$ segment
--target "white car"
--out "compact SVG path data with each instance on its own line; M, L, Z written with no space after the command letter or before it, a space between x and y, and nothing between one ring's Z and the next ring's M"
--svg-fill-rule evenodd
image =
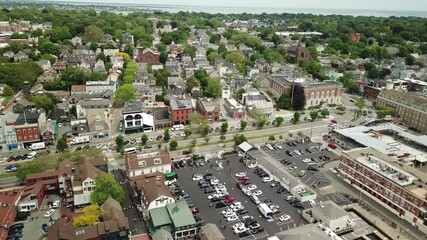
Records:
M57 200L53 202L52 207L53 208L58 208L60 205L60 200Z
M232 208L242 206L242 203L240 202L235 202L229 206Z
M8 158L2 158L1 160L0 158L0 163L4 163L7 159Z
M225 145L221 143L216 146L220 147L223 147Z
M246 175L246 173L244 172L239 172L241 173L236 173L235 176L238 177L245 177Z
M233 230L239 228L240 227L244 227L245 226L244 223L238 222L240 223L237 223L233 225L232 224L232 228Z
M289 220L292 218L288 215L283 215L279 217L279 221L280 221L284 222Z
M231 222L239 220L238 219L238 217L235 213L234 215L227 217L227 220L226 218L227 222Z
M234 215L235 214L233 210L230 208L228 208L226 209L221 212L223 216L224 215Z
M288 169L290 170L296 170L298 168L295 166L293 166Z
M262 195L263 194L261 190L256 190L258 191L254 191L252 194L256 196Z
M219 184L219 180L217 179L211 179L210 183L212 187L213 186L214 186Z
M271 150L275 149L269 144L266 144L266 147Z
M334 168L329 168L329 172L330 171L333 173L337 174L339 172Z
M252 169L256 167L258 165L254 164L249 164L247 167L250 169Z
M270 177L264 177L263 180L264 183L270 182L274 180Z
M248 189L246 188L242 188L243 193L247 196L251 196L252 192Z
M247 185L247 190L251 191L257 189L257 186L253 184L248 186Z
M206 197L210 200L214 198L218 198L221 196L218 194L211 194L213 195L209 195Z
M196 176L195 176L191 179L194 181L199 181L203 179L203 176L198 175Z
M233 229L233 232L236 234L242 233L247 231L248 229L244 226L240 226L238 227Z
M53 209L51 209L47 211L44 215L44 217L48 218L52 216L51 215L56 211Z
M308 158L304 159L303 160L304 163L308 163L312 162L312 160Z
M283 149L283 147L281 145L277 144L276 143L276 147L279 149Z
M242 205L236 207L232 207L232 209L235 213L236 212L240 210L243 210L244 208L244 206Z

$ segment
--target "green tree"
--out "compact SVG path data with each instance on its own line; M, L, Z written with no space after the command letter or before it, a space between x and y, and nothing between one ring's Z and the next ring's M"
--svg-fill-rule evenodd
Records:
M142 134L141 139L141 143L142 145L146 145L149 139L147 135L148 134L143 133L145 134Z
M257 122L257 126L258 128L262 128L266 125L267 121L267 119L263 117L262 117L258 119Z
M190 118L190 122L189 126L192 133L197 133L202 134L204 126L207 126L209 123L207 119L199 113L197 112L195 112L191 114ZM208 130L209 132L209 129Z
M221 128L221 133L226 133L228 130L228 123L227 122L223 122L220 128Z
M121 152L119 151L123 148L124 144L124 137L122 135L118 135L115 139L116 147L117 152Z
M10 42L8 45L7 49L15 53L15 54L24 49L25 46L22 44L18 42Z
M186 138L191 135L191 130L188 128L186 128L183 130L185 137Z
M283 124L284 120L284 118L279 116L275 118L276 122L276 125L279 126Z
M215 78L208 78L207 83L207 87L206 87L204 92L207 97L217 97L221 96L222 87L221 86L220 80Z
M315 119L317 119L318 115L318 112L316 111L311 111L310 114L310 116L313 122Z
M240 123L240 130L242 131L246 128L248 124L247 121L243 120L241 120Z
M243 93L246 93L246 90L242 88L241 88L236 92L236 96L238 100L241 100L242 98Z
M206 136L204 139L207 144L210 140L210 138Z
M51 94L43 93L45 94L34 95L36 96L31 97L31 101L33 101L34 102L36 107L45 109L46 112L48 112L53 109L55 104L56 104L55 97Z
M59 138L61 139L58 139L56 146L56 149L60 152L62 152L68 148L68 144L66 142L63 138Z
M92 42L100 42L104 37L104 33L102 29L95 25L90 25L86 27L85 26L83 37L82 36L83 41L87 43Z
M57 57L51 54L43 54L41 57L41 59L45 60L49 60L50 63L53 64L56 62L57 58Z
M59 56L61 52L60 51L60 47L57 45L49 41L44 41L38 48L42 55L47 54L51 54L57 56Z
M291 96L289 94L285 93L284 94L283 93L277 101L276 104L279 108L284 109L290 109L292 107L291 104Z
M301 137L303 136L303 132L302 131L298 131L297 134L300 138Z
M8 96L14 95L14 90L9 85L5 85L3 89L3 95Z
M301 117L301 113L299 111L295 111L297 112L294 112L293 119L293 123L295 124L299 122Z
M124 199L124 192L121 186L114 178L112 175L108 174L104 174L94 181L96 186L95 189L92 193L91 195L91 199L92 203L97 203L95 204L101 205L110 197L116 200L121 203Z
M208 135L210 130L210 129L209 125L206 125L202 126L202 128L201 135L204 136Z
M226 137L223 133L220 137L220 140L223 141L227 138Z
M135 100L135 93L132 85L130 84L125 84L120 87L116 89L115 94L115 102L120 105L124 104L127 101Z
M39 161L33 161L23 164L17 164L17 169L16 176L19 180L24 181L25 181L27 175L30 174L35 173L39 173L45 170L45 167L43 162Z
M329 110L327 108L323 108L321 111L322 118L323 117L328 117L330 114Z
M293 133L289 132L288 135L291 139L293 137Z
M233 136L234 142L236 146L237 146L246 141L247 141L246 137L242 134L238 135L240 134Z
M169 129L166 129L164 132L163 139L166 143L167 142L171 139L171 135Z
M187 93L190 93L193 88L196 87L200 87L200 81L197 79L193 77L194 78L190 78L187 82L186 85L186 89Z
M170 142L170 149L171 151L175 151L176 150L178 146L178 142L175 140L174 140Z
M91 226L100 221L100 219L104 213L103 212L99 205L95 204L92 204L87 206L82 209L82 214L81 214L77 216L72 219L73 223L73 228L80 228L88 226Z
M275 141L275 136L274 135L270 135L268 139L268 140L273 141Z
M415 57L409 54L409 55L406 56L405 61L406 65L407 65L411 66L415 64L416 61Z

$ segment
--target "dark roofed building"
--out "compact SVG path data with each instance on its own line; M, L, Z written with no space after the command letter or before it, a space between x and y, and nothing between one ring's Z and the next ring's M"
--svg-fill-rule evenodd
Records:
M191 105L188 101L184 100L175 99L171 99L169 107L170 117L174 125L175 124L188 124L192 113L192 109Z
M292 46L288 48L288 54L292 56L290 57L293 57L295 63L299 63L299 61L307 59L311 59L311 55L309 49L303 46L302 47L301 41L300 39L298 43L296 46Z

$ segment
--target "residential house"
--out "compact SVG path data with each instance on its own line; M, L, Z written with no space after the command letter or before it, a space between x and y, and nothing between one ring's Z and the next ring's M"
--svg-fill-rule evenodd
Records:
M14 55L13 60L14 58L14 62L24 61L28 61L29 60L29 56L25 53L23 51L19 51L18 53Z
M166 147L165 149L160 149L146 152L142 153L130 153L126 154L125 159L125 166L127 178L131 179L138 176L152 173L156 172L169 173L171 172L171 160L169 151Z
M122 38L122 42L125 44L130 44L133 48L134 44L134 36L131 34L127 32L123 34Z
M218 103L212 99L210 98L198 98L196 102L196 111L204 117L211 123L220 121L219 120L220 114L220 107Z
M107 73L105 67L104 63L102 59L97 59L99 60L95 63L93 71L98 73L105 74Z
M95 239L104 240L108 240L112 239L117 240L129 240L130 230L128 218L125 215L119 202L110 197L100 206L103 213L99 220L94 225L78 228L73 228L72 221L60 217L54 224L49 227L49 231L47 236L47 240L91 240Z
M39 66L44 70L42 71L46 71L48 70L52 67L50 62L51 61L42 59L36 62L38 66Z
M259 70L261 72L265 73L269 73L271 70L270 65L267 60L262 59L258 59L255 63L255 64Z
M110 57L110 61L112 65L112 68L119 69L123 69L124 65L124 62L123 57L119 56L112 56L114 57Z
M72 45L76 47L81 46L82 46L82 38L78 36L76 36L72 38L71 41Z
M243 105L248 106L254 105L256 103L263 103L268 101L266 97L257 90L248 90L247 92L242 94L242 98L241 101Z
M253 104L248 108L250 112L257 111L255 112L266 116L272 116L274 110L274 106L272 102L268 101L264 102L258 102Z
M181 124L185 125L189 123L192 113L192 107L190 103L186 100L176 99L171 99L170 101L169 108L170 118L175 125Z
M8 237L8 228L14 224L14 220L16 216L17 210L17 204L20 198L21 198L22 190L19 188L8 188L6 189L0 189L0 200L1 204L0 211L0 227L0 239L7 239Z
M132 184L133 190L140 200L140 204L143 208L144 214L146 216L149 210L160 207L164 207L168 204L176 202L169 189L165 184L165 178L163 173L159 172L152 173L147 174L132 178Z
M135 99L138 101L143 101L145 107L146 106L155 106L156 104L155 97L158 92L154 87L150 87L149 85L145 85L144 83L139 83L134 82L132 85L134 89L135 93Z
M50 145L55 145L55 140L58 134L57 124L55 120L48 119L45 123L44 121L40 127L40 130L41 140L47 144Z
M169 95L171 95L177 98L183 98L184 96L186 87L184 79L181 77L168 77L168 89Z
M51 82L56 80L58 78L58 74L55 70L51 69L50 69L46 71L41 75L37 77L37 83Z
M106 81L87 81L86 84L86 92L89 93L103 93L107 92L114 93L117 87L118 83L118 82L113 81L109 80L104 80Z
M103 52L106 57L110 57L115 56L119 53L119 49L104 49Z
M71 95L80 94L86 93L86 85L72 85L71 88Z
M247 115L247 113L243 105L237 102L236 100L232 98L227 98L229 99L224 99L224 106L229 116L236 120L241 119L246 119Z
M160 63L160 54L157 50L157 49L146 48L142 50L143 49L139 48L137 58L139 62L153 64L151 65L156 65Z
M45 193L48 189L44 189L45 182L37 182L36 184L27 186L23 188L21 197L19 200L18 205L17 203L18 212L29 212L31 211L40 209L40 208L45 197ZM52 180L47 180L51 183Z
M185 201L178 201L174 203L168 204L164 207L156 208L149 211L149 215L148 219L149 225L153 227L150 232L151 235L154 235L156 231L163 229L170 229L170 230L175 240L186 239L191 238L197 235L197 224L194 217Z
M148 114L144 112L144 103L141 101L130 101L126 102L122 111L124 122L124 133L137 132L149 132L154 131L154 120L153 116Z

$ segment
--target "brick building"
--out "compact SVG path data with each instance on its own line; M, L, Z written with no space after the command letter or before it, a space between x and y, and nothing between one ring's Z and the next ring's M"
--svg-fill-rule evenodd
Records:
M390 211L395 214L400 218L405 220L423 232L427 234L427 213L426 215L427 202L426 198L427 192L422 183L427 178L427 174L416 168L398 162L393 158L369 148L358 148L348 151L344 151L341 156L339 168L339 173L344 179L347 182Z
M290 46L287 51L287 52L293 59L295 63L298 63L302 60L308 59L307 60L311 59L311 55L309 49L303 46L302 45L301 40L299 40L298 44L295 46Z
M8 230L7 228L14 224L14 220L17 212L17 208L16 205L21 196L23 190L19 189L8 189L6 190L0 190L0 201L1 205L0 210L0 239L7 239L8 235Z
M368 85L364 85L363 89L364 89L363 93L363 97L368 99L375 100L378 96L381 91L381 88L369 86Z
M391 108L395 111L395 116L399 117L402 121L412 128L425 133L427 132L427 99L399 91L395 90L382 90L378 96L377 101L377 106L383 106Z
M151 65L156 65L160 63L160 53L150 48L147 48L143 50L142 49L138 49L138 54L137 58L139 62L153 64Z
M211 123L220 121L219 120L220 114L220 105L210 98L198 98L196 104L196 111L203 116L208 119Z
M189 123L192 112L192 108L190 103L185 100L181 100L173 99L170 101L169 108L170 118L175 125L179 124L183 124L185 125Z

